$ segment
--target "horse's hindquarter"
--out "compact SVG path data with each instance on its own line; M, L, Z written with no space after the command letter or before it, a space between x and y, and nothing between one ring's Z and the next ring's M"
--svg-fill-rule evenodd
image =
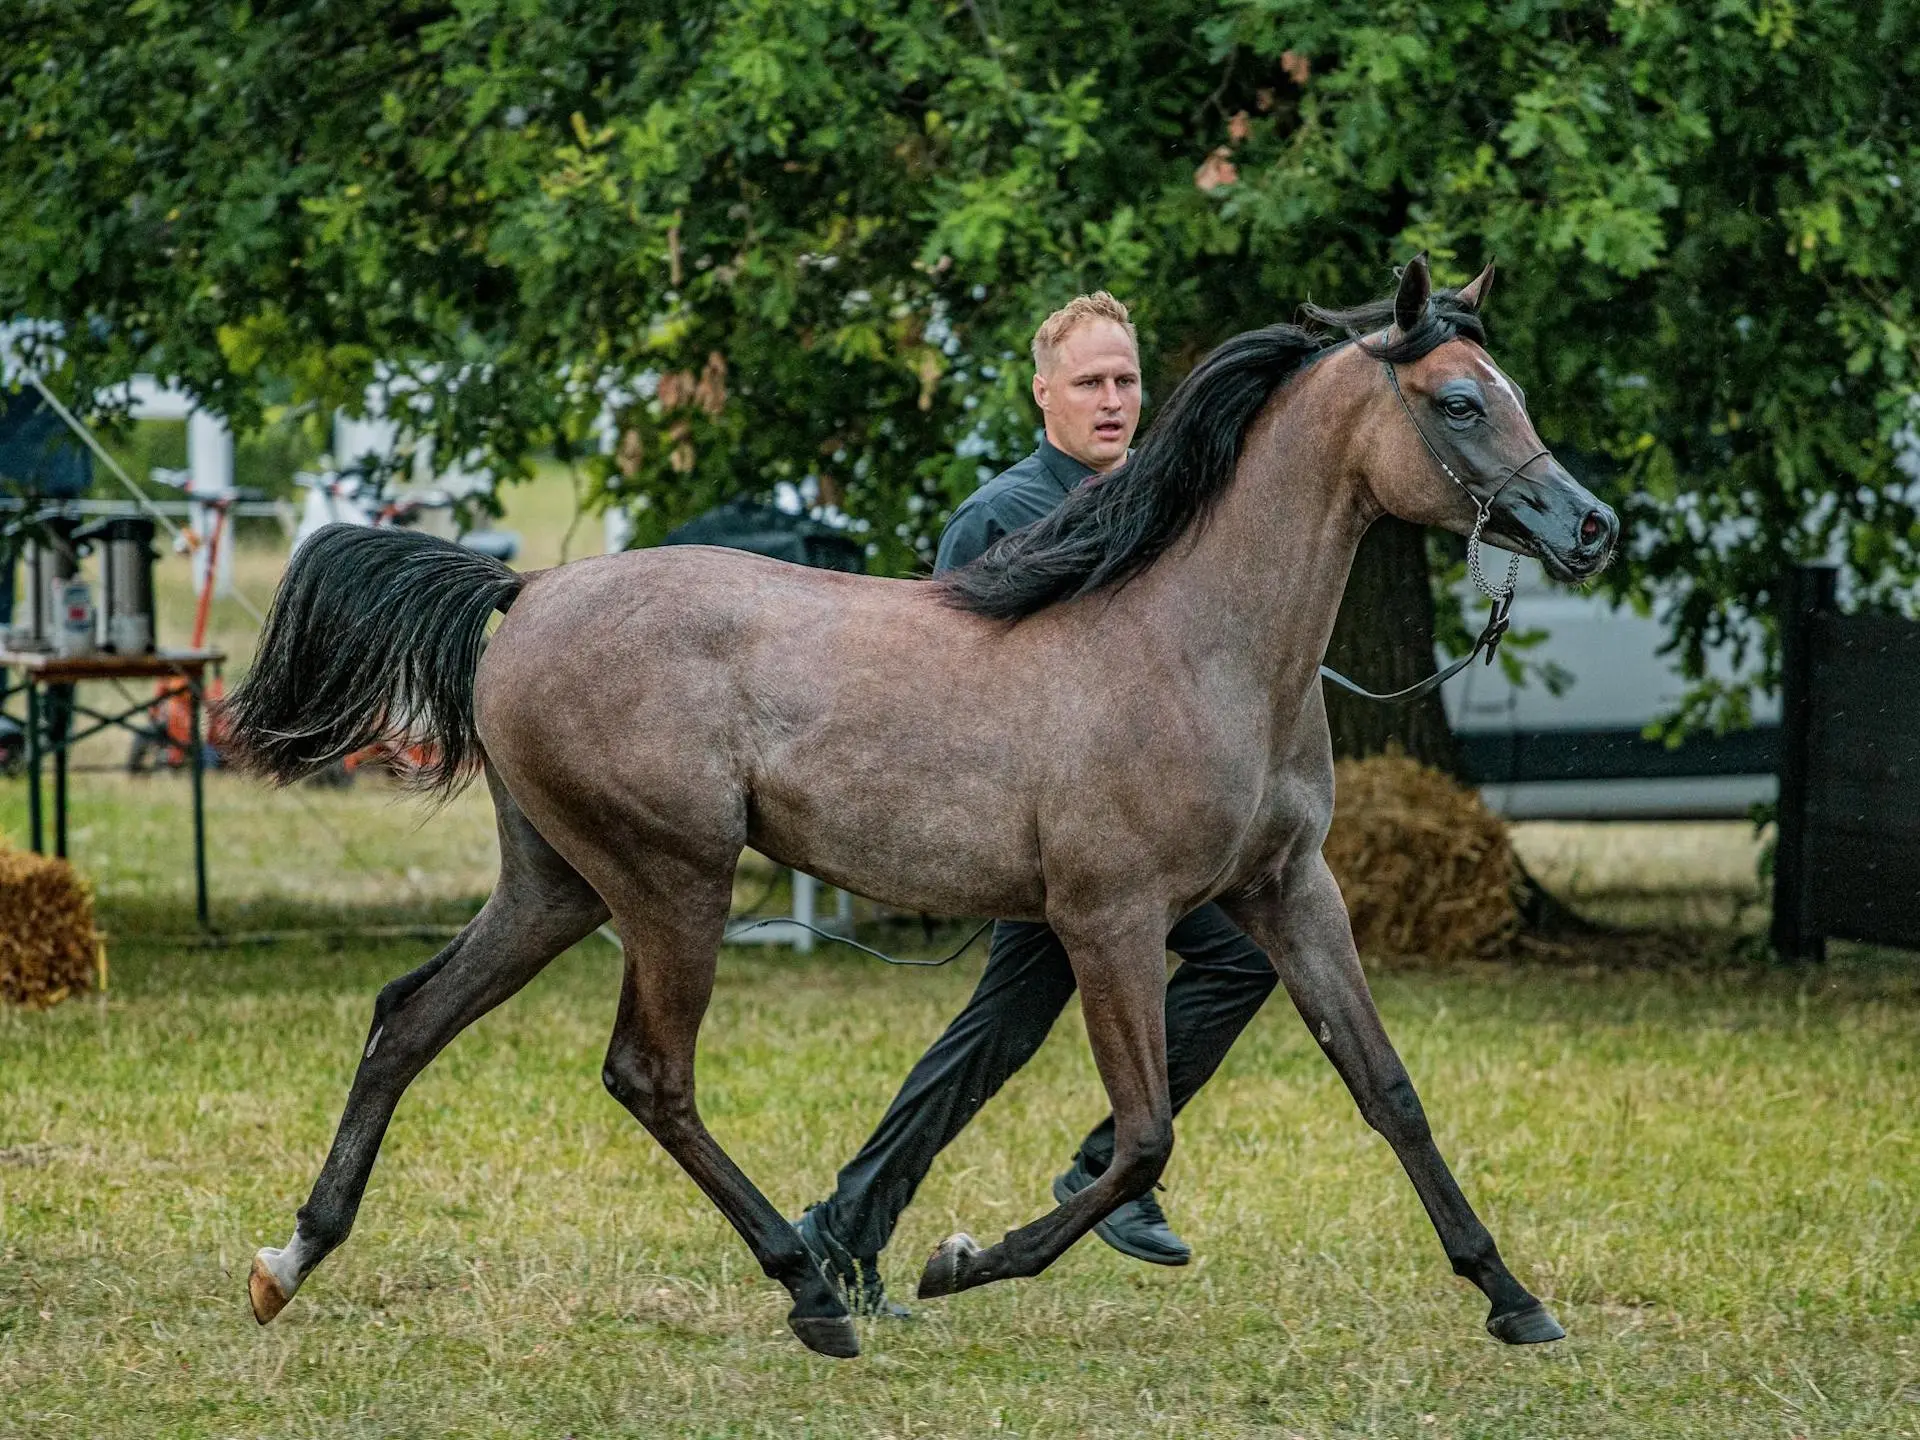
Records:
M600 889L626 858L667 849L706 867L730 862L737 852L741 789L724 655L731 617L723 607L687 604L711 586L710 566L684 563L700 551L636 551L579 561L531 577L489 643L475 683L475 720L489 762L539 832Z

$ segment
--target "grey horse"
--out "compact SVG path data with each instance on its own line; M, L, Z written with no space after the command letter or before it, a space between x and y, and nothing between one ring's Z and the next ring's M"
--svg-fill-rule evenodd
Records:
M1206 358L1171 396L1129 463L951 577L931 582L852 577L699 546L620 553L525 576L433 537L335 526L302 547L282 583L254 667L226 706L233 737L253 767L286 783L381 738L431 742L420 784L447 791L483 770L499 817L500 881L482 910L440 954L382 990L334 1144L285 1248L260 1250L249 1277L254 1315L269 1322L351 1228L389 1119L408 1085L454 1037L611 917L626 947L625 979L602 1076L608 1089L683 1167L792 1297L791 1328L820 1354L859 1353L849 1309L783 1217L706 1130L695 1103L695 1054L743 846L889 905L926 912L1046 920L1067 947L1116 1129L1114 1162L1092 1186L986 1249L958 1234L936 1249L919 1284L923 1298L1041 1271L1113 1209L1155 1183L1173 1146L1163 1028L1164 938L1174 918L1215 899L1268 951L1307 1026L1408 1172L1455 1270L1486 1294L1491 1334L1512 1344L1560 1339L1559 1324L1509 1270L1444 1162L1362 977L1341 896L1321 854L1335 799L1319 667L1361 534L1383 512L1532 555L1565 582L1592 576L1611 558L1618 520L1541 446L1519 390L1488 358L1480 316L1493 275L1436 295L1423 257L1406 266L1391 300L1242 334Z

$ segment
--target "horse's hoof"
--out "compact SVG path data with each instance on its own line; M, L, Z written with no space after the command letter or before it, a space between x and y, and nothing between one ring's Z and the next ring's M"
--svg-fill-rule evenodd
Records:
M939 1245L928 1260L918 1284L917 1294L920 1299L931 1299L953 1294L964 1288L963 1278L973 1258L981 1253L981 1249L971 1236L963 1232L952 1235Z
M1505 1314L1489 1316L1486 1329L1495 1338L1509 1345L1523 1345L1553 1342L1565 1338L1565 1330L1542 1304L1536 1302L1526 1308Z
M270 1267L270 1252L263 1250L254 1256L249 1275L248 1288L252 1311L257 1323L263 1326L272 1321L290 1301L291 1293L285 1289Z
M812 1351L833 1358L852 1359L860 1355L860 1344L854 1323L850 1315L836 1316L789 1316L790 1327L803 1344Z

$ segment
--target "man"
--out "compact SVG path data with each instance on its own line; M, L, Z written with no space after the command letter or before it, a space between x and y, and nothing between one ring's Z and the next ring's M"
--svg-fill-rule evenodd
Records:
M886 1299L876 1260L933 1160L1006 1080L1035 1053L1076 987L1062 943L1044 923L996 923L988 964L970 1001L913 1069L870 1139L839 1173L835 1192L796 1222L802 1238L859 1312L903 1316L909 1312ZM938 547L937 570L962 567L1000 538L1045 516L1077 486L1122 465L1140 416L1141 380L1136 338L1125 306L1104 291L1080 297L1046 319L1033 339L1033 396L1044 417L1044 437L1035 452L981 488L955 511ZM1166 990L1166 1033L1171 1098L1175 1114L1205 1082L1277 983L1271 960L1211 903L1182 918L1167 944L1183 961ZM1121 1207L1095 1230L1115 1250L1153 1264L1184 1265L1192 1256L1150 1193ZM1052 1190L1061 1202L1104 1172L1114 1152L1111 1116L1089 1134Z

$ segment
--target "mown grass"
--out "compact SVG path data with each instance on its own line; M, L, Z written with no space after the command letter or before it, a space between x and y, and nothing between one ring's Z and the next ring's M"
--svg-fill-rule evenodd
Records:
M1553 1349L1508 1352L1481 1335L1478 1298L1450 1276L1409 1187L1281 1002L1261 1017L1182 1125L1165 1201L1201 1257L1185 1272L1151 1271L1087 1242L1044 1277L924 1306L915 1322L866 1326L864 1359L843 1366L809 1356L784 1331L784 1301L697 1192L597 1086L618 964L609 946L590 940L449 1050L403 1104L355 1235L271 1329L255 1329L243 1297L251 1248L281 1241L329 1140L376 986L432 948L415 941L195 950L121 940L112 995L0 1020L0 1431L40 1435L1554 1435L1899 1435L1919 1419L1914 1024L1920 989L1906 967L1859 960L1810 978L1734 971L1566 975L1506 967L1381 977L1379 995L1457 1168L1522 1276L1554 1302L1572 1337ZM821 1193L926 1040L962 1001L974 968L893 974L862 960L727 954L699 1077L710 1123L779 1204L793 1210ZM888 1274L908 1288L926 1249L956 1226L990 1236L1046 1208L1046 1184L1100 1104L1076 1015L943 1159L903 1227Z

